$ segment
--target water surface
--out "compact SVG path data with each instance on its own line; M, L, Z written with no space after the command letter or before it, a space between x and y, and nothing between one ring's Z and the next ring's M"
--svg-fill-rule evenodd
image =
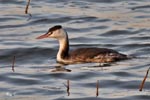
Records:
M150 66L150 4L149 0L82 0L78 1L72 0L43 0L45 1L37 0L31 0L29 11L33 16L29 19L29 15L24 13L26 1L18 0L0 0L0 72L0 96L1 100L40 100L53 100L51 99L60 100L89 100L93 99L110 100L150 100L150 81L148 77L142 92L137 91L141 82L146 73L146 71ZM50 72L56 65L56 56L58 49L58 42L52 39L36 40L35 38L40 35L46 33L49 28L58 24L63 26L67 30L70 40L70 49L73 49L83 47L105 47L113 49L125 54L137 56L138 58L128 60L114 63L109 66L103 67L95 67L99 64L83 64L67 65L63 67L71 70L71 72ZM70 82L70 95L68 96L65 85L68 79ZM12 72L11 68L14 55L16 57L15 64L15 72ZM96 83L99 79L99 96L96 98Z

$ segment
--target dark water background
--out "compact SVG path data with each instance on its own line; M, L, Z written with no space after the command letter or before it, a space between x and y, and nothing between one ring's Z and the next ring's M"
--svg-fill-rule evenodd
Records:
M29 11L32 15L32 19L29 19L29 15L24 14L25 6L27 0L0 0L0 100L53 100L51 99L60 100L70 99L77 100L89 100L93 99L102 100L150 100L150 75L146 82L142 92L138 91L139 86L145 75L146 71L150 66L150 0L31 0ZM71 49L82 47L107 47L129 55L133 55L139 57L133 59L114 63L110 66L101 68L99 67L92 67L98 64L86 64L66 65L65 68L72 70L71 72L59 72L55 73L50 71L52 70L56 64L56 54L58 50L58 42L52 39L38 40L34 39L38 36L46 32L51 27L58 24L62 25L67 30L70 40ZM68 79L70 82L70 96L67 94L65 85ZM15 67L15 73L11 69L13 56L16 56ZM99 79L99 96L96 98L96 83Z

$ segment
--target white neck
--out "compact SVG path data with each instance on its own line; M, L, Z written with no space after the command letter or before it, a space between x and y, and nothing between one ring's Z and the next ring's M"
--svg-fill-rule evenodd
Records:
M69 43L67 33L63 30L60 31L63 32L64 36L63 34L63 37L61 37L57 40L59 40L59 50L57 54L57 61L60 62L64 62L65 58L67 58L69 54L68 55L69 51Z

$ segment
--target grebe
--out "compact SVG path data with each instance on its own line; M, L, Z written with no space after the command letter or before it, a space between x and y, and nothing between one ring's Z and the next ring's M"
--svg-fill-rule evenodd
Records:
M67 32L63 29L61 25L57 25L49 29L47 33L36 38L37 39L50 38L54 38L58 40L59 42L59 50L57 54L57 62L59 63L66 64L83 63L108 63L117 61L126 59L128 58L127 55L123 54L120 53L114 50L105 48L80 48L75 50L71 52L69 52L69 43L68 36Z

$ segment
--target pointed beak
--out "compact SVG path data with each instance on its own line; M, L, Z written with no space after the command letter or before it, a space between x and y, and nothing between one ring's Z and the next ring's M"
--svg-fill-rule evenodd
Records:
M46 33L47 34L44 34L36 38L37 39L41 39L46 38L50 35Z

